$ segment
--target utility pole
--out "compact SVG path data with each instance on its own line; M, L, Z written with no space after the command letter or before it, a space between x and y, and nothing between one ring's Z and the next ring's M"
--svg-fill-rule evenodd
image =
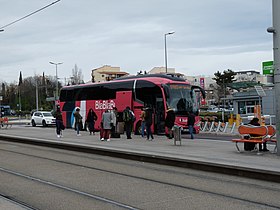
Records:
M273 26L268 28L267 30L268 32L273 34L273 44L274 64L274 80L275 96L276 118L276 128L277 148L277 155L280 156L280 96L279 98L280 92L280 54L279 50L280 44L280 12L279 14L280 8L280 1L278 0L272 0L272 6Z
M165 51L164 49L165 55L165 68L166 74L168 72L167 61L167 44L166 37L169 35L171 35L175 33L175 31L171 31L171 32L164 34L164 47Z

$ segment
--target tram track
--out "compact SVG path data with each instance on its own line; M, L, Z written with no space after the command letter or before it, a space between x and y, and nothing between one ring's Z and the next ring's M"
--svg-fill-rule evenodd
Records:
M19 200L9 196L6 196L0 193L0 199L2 199L6 201L22 208L22 209L31 210L37 210L39 209L35 208L32 206Z
M48 160L64 164L68 164L74 166L86 168L94 170L98 170L104 172L126 176L134 178L142 178L140 177L134 177L130 175L128 175L124 173L118 173L113 171L101 169L102 168L88 166L80 164L65 161L59 160L52 158L48 158L41 156L23 153L24 152L18 152L6 149L0 149L0 151L4 151L22 155L26 155L26 156ZM176 173L185 176L190 176L198 178L206 179L210 181L222 181L227 183L236 184L243 184L243 182L238 181L234 180L224 179L206 175L193 173L184 171L176 171ZM74 154L72 152L71 156L73 157L82 158L86 158L90 160L96 160L101 161L108 162L108 159L104 158L101 155L98 159L96 156L92 158L87 155L82 154L84 153ZM141 165L141 167L150 170L154 170L166 173L174 173L174 170L167 169L163 168L158 168L157 166L156 170L153 166L145 165ZM135 167L135 164L131 162L123 162L120 164L125 165L131 167ZM278 192L278 189L277 189L270 187L265 187L265 189L273 191ZM67 152L60 151L59 150L60 154L67 155L71 155ZM114 162L114 163L118 164L120 160L110 160L110 163ZM258 187L254 182L254 184L246 183L249 187L250 186ZM44 149L40 149L36 148L37 152L39 150L46 151L48 151ZM33 148L30 146L23 146L26 148ZM259 186L259 189L264 189L263 186Z
M224 174L233 175L263 180L267 179L274 182L280 182L280 175L278 172L263 170L262 169L254 170L253 168L249 168L241 166L234 166L205 161L202 161L190 159L171 158L162 155L144 154L140 152L121 151L109 148L91 147L64 142L48 141L43 141L31 138L20 137L14 136L0 136L0 140L10 142L21 143L29 145L33 145L65 150L100 155L125 159L159 164L161 165L174 166L183 168L187 168L204 171L213 172Z
M126 173L122 173L111 170L102 169L97 167L93 167L85 165L62 160L58 160L53 158L48 158L36 155L26 154L22 152L16 152L11 150L7 150L1 149L1 151L11 152L15 154L28 156L30 157L42 159L72 166L79 167L90 170L97 170L103 173L109 173L113 175L122 176L133 179L141 180L147 182L159 184L182 189L186 190L195 191L201 193L205 193L210 195L224 198L247 203L251 205L253 204L273 209L280 209L279 206L267 203L257 202L257 201L235 196L225 194L197 188L180 184L173 183L140 176L132 175ZM96 199L102 200L105 202L112 202L113 205L115 201L111 201L110 199L100 197L100 196L91 194L74 189L55 183L35 177L1 167L0 170L3 172L13 174L13 175L23 177L23 178L39 182L46 184L76 193L81 193L81 195L90 197ZM118 202L114 205L120 205L121 208L123 204L125 209L137 209L135 207L120 203L120 204ZM260 189L260 190L264 190L264 189L277 192L279 190L275 188L259 186ZM243 182L233 181L227 181L236 184L243 185ZM213 177L210 178L206 176L201 176L198 178L209 179L213 179ZM224 182L228 180L216 178L216 181L222 181ZM253 186L253 185L248 184L249 188ZM255 185L254 185L254 187L259 187ZM192 174L188 174L190 176ZM170 173L170 171L167 172Z
M65 186L52 182L31 176L27 175L14 171L0 167L0 171L2 172L9 173L9 174L23 178L37 182L57 188L67 191L77 194L81 196L85 196L90 198L93 199L106 203L123 208L124 209L135 210L139 209L138 208L115 201L107 198L85 192L75 189Z

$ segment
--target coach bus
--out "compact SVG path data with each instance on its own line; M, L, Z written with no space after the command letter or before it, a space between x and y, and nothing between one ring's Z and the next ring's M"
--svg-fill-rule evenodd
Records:
M122 112L128 105L134 113L136 118L133 126L135 134L139 134L141 127L141 121L140 116L142 107L150 107L153 111L153 120L152 131L156 134L162 134L166 133L165 123L166 111L169 108L174 109L176 116L175 124L176 124L182 127L184 132L188 132L187 125L187 113L191 111L196 114L195 131L197 134L199 131L200 118L198 115L200 98L201 96L205 98L205 93L203 89L197 86L190 85L185 79L165 74L147 74L143 75L121 77L111 81L70 86L63 87L60 91L59 103L62 111L63 120L66 127L73 127L74 120L73 113L78 106L81 110L80 112L83 118L83 124L85 124L86 117L89 110L91 107L96 113L98 118L95 124L95 129L99 131L102 113L107 109L111 110L116 107L120 116L118 122L122 122Z

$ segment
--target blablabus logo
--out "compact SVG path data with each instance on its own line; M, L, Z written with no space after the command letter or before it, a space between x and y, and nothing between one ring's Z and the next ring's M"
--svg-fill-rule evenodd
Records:
M95 108L96 110L113 109L114 106L115 108L115 102L112 100L108 101L110 100L104 100L102 101L95 101Z

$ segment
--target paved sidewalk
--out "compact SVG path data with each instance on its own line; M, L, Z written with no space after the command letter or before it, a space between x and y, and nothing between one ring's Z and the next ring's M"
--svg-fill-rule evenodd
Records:
M74 130L70 129L66 129L63 133L63 138L57 138L55 131L55 128L48 128L25 126L16 126L16 125L9 129L0 129L0 137L11 137L16 138L29 139L44 142L48 142L71 145L81 146L89 148L95 148L137 154L147 155L151 157L161 157L169 160L192 161L195 163L201 163L208 164L213 166L217 165L233 169L242 168L254 172L258 172L278 175L280 180L280 157L270 152L263 153L259 155L255 152L248 152L238 153L233 142L229 141L198 139L182 139L182 145L174 145L174 140L169 140L164 136L155 136L154 141L148 141L140 136L132 136L131 140L126 139L125 135L121 135L121 138L117 139L113 139L109 142L103 142L99 140L99 133L90 136L88 132L81 132L82 136L77 137ZM274 145L268 145L268 149L273 151ZM240 144L240 148L243 148L242 144Z

